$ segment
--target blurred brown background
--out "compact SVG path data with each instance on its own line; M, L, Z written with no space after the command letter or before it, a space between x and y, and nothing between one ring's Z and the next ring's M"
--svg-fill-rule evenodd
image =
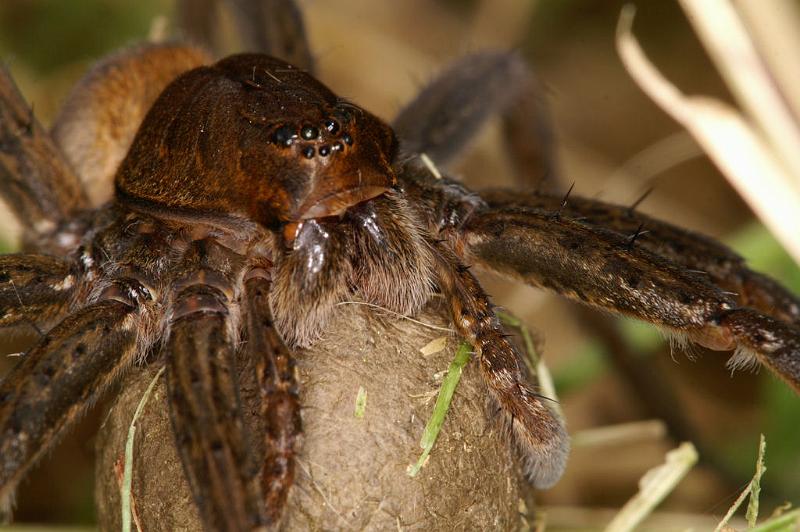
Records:
M637 88L622 67L614 48L614 29L623 2L607 0L406 0L402 2L342 0L332 2L300 1L322 79L336 91L389 120L446 63L466 53L486 48L518 48L530 59L551 110L563 182L575 184L574 194L630 205L652 186L653 191L640 208L644 212L733 243L747 258L800 291L800 274L691 140ZM800 501L800 426L800 400L767 373L730 375L724 366L726 354L698 352L694 362L667 347L650 332L590 315L550 294L486 278L487 288L497 301L521 317L537 332L559 389L571 432L642 419L667 418L668 436L646 433L614 445L576 446L566 476L556 488L541 495L542 504L554 507L552 519L582 519L576 508L618 508L635 492L638 478L682 438L691 438L700 449L702 461L661 508L676 512L721 517L753 472L759 432L767 435L767 473L763 481L765 513L784 500ZM170 0L4 0L0 7L0 52L41 120L48 124L69 87L93 61L110 51L154 34L172 34L173 4ZM19 521L90 524L93 518L92 475L93 434L102 415L101 408L51 454L24 485L19 496ZM656 66L685 92L731 99L676 3L639 1L634 30ZM511 170L502 153L500 129L492 123L452 172L471 184L494 185L508 183ZM3 339L3 353L23 350L26 339ZM12 247L13 223L2 217L0 235Z

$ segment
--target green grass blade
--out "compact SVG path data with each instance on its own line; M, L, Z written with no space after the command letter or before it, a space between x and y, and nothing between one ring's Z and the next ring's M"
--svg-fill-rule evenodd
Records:
M454 393L461 376L464 366L469 362L471 353L471 346L464 341L459 347L443 381L439 391L433 412L426 425L419 445L423 450L416 464L409 466L407 472L410 477L416 476L427 460L441 429Z
M355 407L354 416L360 419L364 417L366 408L367 400L367 391L363 386L359 386L355 402Z
M800 507L787 513L773 518L750 530L750 532L797 532L800 528Z
M761 433L755 474L751 482L750 498L748 504L746 515L749 527L752 528L756 526L759 509L760 481L762 476L766 470L764 463L765 452L766 448L766 441L764 435Z
M715 529L715 532L719 532L726 528L729 521L747 497L750 496L746 517L750 528L755 527L758 514L760 487L760 481L761 477L766 470L764 460L766 445L765 435L761 434L755 473L753 477L746 487L733 503L726 514Z

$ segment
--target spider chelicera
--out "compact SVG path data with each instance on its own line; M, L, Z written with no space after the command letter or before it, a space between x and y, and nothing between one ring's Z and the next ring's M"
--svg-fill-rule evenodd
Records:
M757 360L800 390L800 302L774 281L747 268L741 258L714 241L641 215L631 209L579 198L495 190L476 194L421 161L448 162L486 117L509 103L485 99L492 86L524 87L526 68L515 54L476 54L458 63L430 85L394 120L394 129L355 104L339 98L312 76L313 64L295 7L284 1L283 31L294 39L275 42L268 51L293 63L260 54L235 55L211 65L204 52L186 45L145 45L108 58L81 83L53 130L59 146L70 156L91 154L94 146L117 147L114 201L91 209L92 160L67 161L5 81L1 144L6 162L0 189L25 226L24 241L29 252L0 257L0 327L33 326L44 336L0 384L0 499L7 507L21 478L54 439L131 366L163 363L176 444L203 522L208 529L247 530L278 524L291 484L302 425L291 349L312 345L322 334L336 304L353 297L403 315L414 315L436 293L446 302L455 330L471 344L489 394L521 450L529 479L539 488L554 485L564 469L569 445L562 421L528 382L521 358L506 336L491 303L469 268L473 264L604 310L643 319L678 337L716 350L735 350L734 366ZM240 355L252 361L264 420L265 463L253 468L237 385ZM139 94L121 94L113 87L134 70L140 77ZM646 225L649 238L636 238Z

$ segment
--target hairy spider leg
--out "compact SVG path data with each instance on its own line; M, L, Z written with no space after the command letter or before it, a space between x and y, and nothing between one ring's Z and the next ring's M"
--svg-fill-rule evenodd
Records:
M24 245L31 247L44 235L65 224L77 213L88 206L87 197L77 177L46 131L35 118L32 108L27 105L6 68L0 64L0 194L23 227L22 240Z
M488 209L473 214L461 228L456 245L466 260L534 286L551 289L567 297L607 311L630 316L655 324L670 333L715 350L737 350L732 362L737 367L754 357L772 369L796 390L800 392L800 329L768 317L752 309L737 308L734 300L711 282L705 274L687 270L642 247L630 247L628 237L543 212Z
M637 213L634 209L581 198L572 198L566 203L561 195L539 193L523 194L504 190L482 192L480 196L490 206L510 212L517 208L533 208L532 217L557 218L563 216L593 227L600 233L615 231L628 240L626 247L640 246L696 274L704 275L721 290L718 312L706 313L708 324L689 336L711 349L737 349L729 364L732 368L750 365L757 359L774 370L797 390L800 379L797 344L800 331L780 321L800 324L800 300L769 277L748 269L743 259L723 245L711 239ZM517 168L517 182L526 187L538 181L531 169L546 168L555 178L552 136L543 100L537 93L534 77L520 57L509 54L478 54L480 69L459 61L433 82L403 110L395 122L408 151L431 153L435 161L445 164L466 143L492 112L504 112L506 143ZM464 195L461 206L448 209L453 225L460 224L481 207L475 196ZM494 98L495 105L487 103L486 98L498 81L508 87L509 98ZM762 313L739 309L724 313L728 303L721 300L731 295L738 306L753 307ZM478 87L469 97L458 82L472 79ZM449 138L430 123L443 124L441 130L456 130L459 134ZM448 195L459 197L459 188L451 186ZM440 192L438 196L445 206L449 200ZM419 177L419 172L409 172L409 176ZM472 76L480 70L481 78ZM715 320L725 330L715 327Z
M463 57L439 74L411 101L402 109L391 124L401 141L402 149L409 153L424 153L436 164L444 167L458 155L475 134L492 116L505 109L524 85L529 73L527 65L519 54L506 52L480 52Z
M205 526L210 530L247 530L265 526L266 518L257 472L249 459L250 446L243 419L236 365L236 348L238 341L238 326L232 286L226 286L225 277L213 270L205 260L205 241L197 241L188 251L190 260L198 258L198 268L186 278L177 282L171 300L169 334L166 344L166 379L169 411L173 426L178 450L190 488Z
M641 225L648 232L636 240L636 247L642 247L683 267L707 274L711 281L734 297L739 305L752 307L776 319L800 325L800 300L780 284L767 276L749 269L744 259L724 245L706 236L649 217L630 208L579 197L571 197L568 203L561 210L562 215L588 225L614 231L622 235L633 235ZM482 192L481 196L492 208L512 210L534 209L543 212L554 212L560 208L560 197L547 194L521 194L497 189Z
M314 59L307 37L301 12L295 1L277 0L229 0L235 20L242 35L244 48L251 51L264 53L284 60L303 70L310 72L314 72Z
M444 170L453 162L478 132L493 116L502 115L505 135L505 146L517 171L515 175L517 184L527 190L538 190L555 186L559 176L554 151L553 130L543 91L530 66L520 53L504 51L484 51L460 58L439 74L410 102L402 109L392 124L401 141L401 149L407 155L424 154Z
M294 358L275 328L269 304L269 295L271 287L271 278L267 269L255 268L246 275L244 284L243 309L246 316L246 343L244 348L245 360L255 364L256 381L261 397L259 415L263 421L263 434L264 454L258 457L257 466L260 472L260 482L266 509L267 525L276 525L279 521L295 476L295 460L300 448L302 429L300 414L299 393Z
M295 0L178 0L177 13L180 24L190 41L198 43L218 56L222 55L218 7L225 6L229 8L244 50L263 53L286 61L308 72L314 72L314 58L306 33L302 14Z
M536 393L527 381L523 360L508 340L487 296L476 279L451 252L439 243L434 265L440 289L447 300L456 329L472 345L478 360L483 378L489 388L491 396L498 403L503 420L511 430L522 452L527 475L535 487L546 488L555 484L564 472L569 451L569 441L562 421L546 404L547 399Z
M132 46L107 56L93 66L74 86L62 105L53 125L52 136L71 166L77 173L82 186L87 191L91 207L99 207L112 199L114 174L125 156L145 115L165 87L183 72L209 63L213 60L204 50L184 44L170 43L145 43Z
M0 327L18 327L31 326L39 333L41 327L47 328L64 317L68 310L70 301L75 292L78 281L67 262L59 258L42 255L24 254L0 255Z
M136 351L136 330L134 324L137 307L131 302L108 299L88 306L65 319L48 333L11 371L0 384L0 510L5 513L9 512L16 486L27 471L58 439L76 420L86 407L94 403L109 386L117 382L124 370L132 365Z

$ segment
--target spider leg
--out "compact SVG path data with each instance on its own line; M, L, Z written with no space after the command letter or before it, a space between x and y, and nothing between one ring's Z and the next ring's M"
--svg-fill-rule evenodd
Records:
M6 68L0 65L0 196L24 225L23 242L34 242L41 236L51 231L73 217L75 213L88 206L88 201L79 181L49 135L34 117L33 110L27 105Z
M176 437L176 443L192 493L205 526L208 530L249 530L264 526L265 514L259 486L257 473L248 457L249 447L243 422L243 414L239 398L235 358L236 334L228 298L220 289L202 282L202 274L195 283L185 283L174 297L167 350L166 378L170 416Z
M308 72L314 72L314 60L305 30L302 14L295 0L228 0L231 7L246 49L253 52L265 53L286 61Z
M111 200L114 174L125 156L142 121L156 99L166 86L183 72L211 62L211 57L201 50L190 46L172 43L148 43L135 46L110 55L94 65L73 88L61 108L52 128L53 138L77 173L94 207Z
M515 209L538 209L545 212L559 212L563 216L594 226L609 229L628 237L641 232L635 244L688 269L706 272L712 282L726 291L733 293L739 305L752 307L774 318L800 325L800 300L774 280L748 268L744 259L724 245L706 236L651 218L630 208L579 197L571 197L566 205L561 206L563 197L544 194L526 195L500 190L492 190L480 195L492 208Z
M552 486L562 476L569 450L569 443L563 423L546 404L546 399L535 393L526 380L524 362L508 340L487 296L483 291L475 277L460 263L458 259L440 245L436 256L435 267L440 289L448 302L456 329L471 343L479 360L482 375L506 422L512 430L518 443L524 452L527 474L535 486L543 488Z
M68 263L60 259L44 255L15 254L0 256L0 327L19 326L27 324L35 326L42 325L46 326L61 318L67 310L68 304L75 290L76 279Z
M441 73L401 110L391 125L401 140L402 149L409 153L424 153L439 165L445 166L460 152L492 115L505 109L517 94L526 86L531 75L526 64L519 54L506 52L482 52L463 57Z
M294 458L298 451L302 432L298 394L298 386L292 354L281 339L273 324L269 301L271 282L267 271L258 268L251 271L245 283L244 297L247 316L247 343L245 347L247 357L255 362L256 377L261 397L260 416L264 423L264 443L265 451L262 461L261 484L266 507L267 523L273 525L278 523L291 486L294 480L295 468Z
M178 15L182 28L191 40L206 47L217 55L220 54L219 37L218 8L221 4L229 7L244 48L250 52L264 53L286 61L306 71L314 72L314 60L305 30L302 14L295 0L178 0Z
M123 370L132 363L136 349L136 332L133 319L136 307L115 299L110 299L91 305L68 317L47 334L0 383L0 509L8 512L15 488L25 473L76 419L86 406L92 404L106 388L117 380Z
M216 56L220 56L219 36L217 30L219 26L219 0L177 0L175 10L180 35L190 42L202 46Z
M539 189L543 182L557 179L555 158L553 152L554 141L548 112L542 90L526 62L518 52L482 52L461 58L440 74L417 95L395 118L393 127L401 140L402 149L408 153L424 153L437 164L444 167L453 160L493 115L501 112L506 136L506 146L514 164L519 169L518 178L525 187Z
M544 92L544 88L532 75L527 86L503 115L504 145L515 170L513 174L514 181L519 189L540 191L565 189L556 154L556 141L549 108Z
M691 271L631 241L629 237L578 222L553 213L534 210L486 209L473 214L459 229L454 245L464 259L532 285L552 289L565 296L604 310L645 320L711 349L738 351L731 362L735 367L750 362L755 357L800 391L800 329L747 308L737 308L734 299L720 289L702 272Z

